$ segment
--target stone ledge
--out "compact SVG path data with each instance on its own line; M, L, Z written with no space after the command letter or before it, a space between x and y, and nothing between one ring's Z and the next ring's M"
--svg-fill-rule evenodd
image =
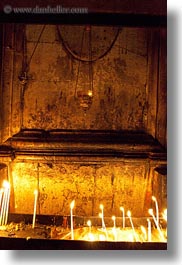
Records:
M79 156L98 157L96 156L107 157L144 158L166 160L167 155L165 149L151 136L143 132L113 131L66 131L56 130L52 131L34 130L24 130L7 140L4 144L0 146L0 156L7 156L11 155L15 156L20 155L27 156L31 155L38 156Z

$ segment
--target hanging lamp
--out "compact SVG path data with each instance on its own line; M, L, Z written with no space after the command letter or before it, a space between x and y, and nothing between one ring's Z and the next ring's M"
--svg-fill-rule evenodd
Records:
M84 27L81 41L80 53L80 57L81 59L84 57L88 58L86 62L79 60L78 64L78 68L77 72L75 90L75 98L77 101L80 107L84 109L84 110L88 110L91 106L93 98L93 78L92 51L91 26L90 25Z

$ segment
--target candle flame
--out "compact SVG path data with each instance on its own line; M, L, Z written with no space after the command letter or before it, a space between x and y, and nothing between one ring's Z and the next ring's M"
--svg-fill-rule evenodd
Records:
M115 221L116 219L116 217L114 216L112 216L112 220Z
M102 211L104 207L101 203L100 206L100 208Z
M10 185L8 181L4 180L3 182L3 186L5 189L9 189L10 187Z
M120 210L124 212L124 207L120 207Z
M127 214L128 215L126 216L131 217L131 213L128 209Z
M153 215L153 209L149 209L148 212L150 215Z
M91 226L91 221L89 220L88 219L87 224L90 228Z
M88 96L92 97L92 91L90 90L88 90Z
M73 200L70 205L70 208L73 209L74 208L75 200Z
M37 195L38 194L38 190L34 190L34 195Z
M152 196L152 200L155 201L156 201L156 197L154 196Z

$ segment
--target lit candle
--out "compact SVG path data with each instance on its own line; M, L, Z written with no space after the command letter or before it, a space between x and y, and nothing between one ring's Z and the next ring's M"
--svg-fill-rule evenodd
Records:
M88 219L87 224L89 228L89 232L91 233L91 221L89 220Z
M113 227L112 232L113 230L114 239L116 242L116 236L117 238L116 233L116 217L114 216L112 216L113 223Z
M36 227L35 226L36 213L37 205L38 194L38 190L35 190L34 193L34 210L33 215L32 228Z
M162 240L166 240L165 239L162 232L156 219L153 213L153 209L149 209L149 214L152 216L158 231Z
M114 216L112 216L113 224L113 228L116 229L116 217Z
M134 237L135 237L136 242L137 240L136 235L134 227L131 216L131 212L129 211L127 211L127 216L129 217L132 228Z
M3 225L4 224L3 220L4 220L5 207L6 197L6 192L3 188L3 196L1 208L0 217L0 225Z
M156 220L159 226L159 212L158 205L156 197L152 196L152 200L155 202L156 212Z
M6 206L5 216L5 220L4 224L7 225L8 217L9 208L10 194L10 185L7 181L7 188L6 186L7 191L7 195Z
M124 207L120 207L120 209L122 212L123 226L124 229L125 227L125 212Z
M151 222L148 218L147 220L148 224L148 241L151 242Z
M1 204L3 193L3 189L1 187L0 192L0 207L1 209Z
M74 240L74 236L73 221L73 210L75 202L74 200L73 200L70 205L70 215L71 229L71 240Z
M3 200L2 201L3 195L4 190L2 189L0 189L0 224L1 226L2 214L2 208L1 203Z
M167 222L167 209L165 209L162 215L164 220ZM167 228L166 226L165 235L167 238Z
M147 235L146 230L144 226L141 226L141 229L144 235L144 239L146 242L147 238Z
M164 220L167 222L167 209L165 209L162 215Z
M88 219L87 224L89 228L88 239L90 241L94 241L94 236L91 232L91 221L89 220Z
M0 217L0 225L6 225L7 223L8 216L9 206L9 202L10 190L10 186L9 182L5 180L3 183L4 191L3 197L1 210Z
M102 224L102 229L105 229L104 216L104 207L101 203L100 205L101 212Z

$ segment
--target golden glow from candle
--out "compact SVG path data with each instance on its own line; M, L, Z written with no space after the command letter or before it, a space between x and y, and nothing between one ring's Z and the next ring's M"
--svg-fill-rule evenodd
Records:
M162 215L164 220L167 221L167 209L165 209Z
M120 209L123 213L124 211L124 207L120 207Z
M34 195L38 195L38 190L34 190Z
M152 200L155 201L156 201L156 197L154 196L152 196Z
M89 220L88 219L87 224L90 228L91 226L91 221Z
M131 234L128 235L129 239L130 242L134 242L134 238L133 234L129 233Z
M102 211L104 207L101 203L100 206L100 208Z
M93 94L91 90L88 90L88 96L91 97L92 97Z
M70 205L70 209L73 209L75 204L75 200L73 200Z
M102 234L99 235L99 240L101 241L105 241L106 239L106 237Z
M112 220L115 221L116 219L116 217L114 216L112 216Z
M127 214L128 215L126 216L131 217L131 213L128 209Z
M6 189L10 188L10 185L8 181L4 180L3 183L3 187Z
M95 241L94 235L91 233L88 234L89 241Z

